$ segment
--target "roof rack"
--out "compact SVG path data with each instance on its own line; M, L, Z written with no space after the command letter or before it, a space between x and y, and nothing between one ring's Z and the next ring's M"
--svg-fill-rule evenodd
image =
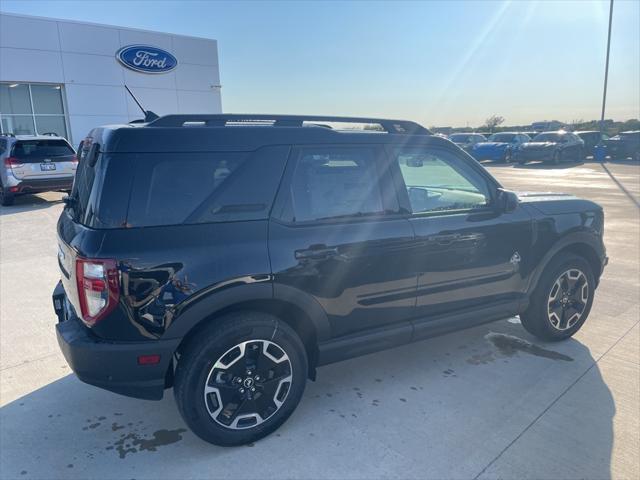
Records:
M54 132L46 132L40 135L47 136L56 136L57 138L58 134Z
M318 116L304 115L235 114L175 114L163 116L147 125L151 127L179 127L193 125L199 125L208 127L245 126L303 127L305 123L312 125L317 122L366 124L376 124L381 126L383 131L389 133L431 135L428 129L412 121L359 117ZM325 128L329 125L316 125Z

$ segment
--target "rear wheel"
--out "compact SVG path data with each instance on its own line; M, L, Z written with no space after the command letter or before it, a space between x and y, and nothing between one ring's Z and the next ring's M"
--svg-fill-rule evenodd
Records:
M296 407L304 391L307 375L307 360L305 348L297 334L288 326L272 315L256 312L235 312L220 318L188 344L179 360L175 378L174 393L179 410L188 426L203 440L221 446L241 445L255 441L273 432L289 417Z
M1 185L0 186L0 204L3 206L10 206L14 204L15 196L8 192L6 192L5 188Z
M593 273L589 264L584 258L570 254L553 258L542 275L534 292L531 297L529 307L521 316L521 320L524 327L528 332L543 340L552 341L557 341L565 339L576 333L582 326L589 314L594 297L595 281Z

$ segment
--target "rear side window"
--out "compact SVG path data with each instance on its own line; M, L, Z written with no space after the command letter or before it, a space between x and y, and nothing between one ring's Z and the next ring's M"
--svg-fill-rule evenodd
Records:
M267 219L288 156L289 146L262 147L254 152L233 152L145 154L127 155L129 161L136 165L127 219L128 227L138 227Z
M16 157L27 162L32 159L38 161L43 158L51 158L69 156L76 154L69 144L63 140L22 140L15 143L13 149L12 156Z
M377 154L374 148L315 147L305 147L299 149L297 160L290 184L290 203L286 217L296 222L324 220L335 218L354 217L384 213L383 199L379 179Z

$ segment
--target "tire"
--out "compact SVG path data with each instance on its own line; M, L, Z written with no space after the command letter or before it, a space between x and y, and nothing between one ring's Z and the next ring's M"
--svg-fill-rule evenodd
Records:
M595 280L590 264L582 257L571 254L560 254L552 259L542 274L532 295L527 310L520 316L523 327L531 334L542 340L549 341L561 341L574 335L581 327L589 315L593 301L595 288ZM566 296L562 295L564 289L562 279L569 271L568 283L575 282L568 290L574 289L575 293L569 296L569 303L564 303ZM586 292L582 283L586 281ZM578 319L574 318L576 313L579 313Z
M503 161L503 163L507 164L511 163L513 157L512 154L511 150L506 150L505 153Z
M282 425L297 407L305 388L308 366L305 347L295 331L272 315L258 312L245 311L226 314L202 331L183 349L175 371L174 394L178 408L184 420L193 432L207 442L221 446L235 446L254 442L270 434Z
M15 197L11 194L5 192L4 187L0 185L0 205L5 206L10 206L14 204Z

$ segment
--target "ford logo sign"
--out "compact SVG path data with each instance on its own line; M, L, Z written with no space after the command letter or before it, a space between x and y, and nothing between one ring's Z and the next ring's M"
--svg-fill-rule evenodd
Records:
M144 73L166 73L176 68L178 61L173 55L166 51L155 47L143 45L131 45L121 48L116 54L116 59L126 67L132 70Z

